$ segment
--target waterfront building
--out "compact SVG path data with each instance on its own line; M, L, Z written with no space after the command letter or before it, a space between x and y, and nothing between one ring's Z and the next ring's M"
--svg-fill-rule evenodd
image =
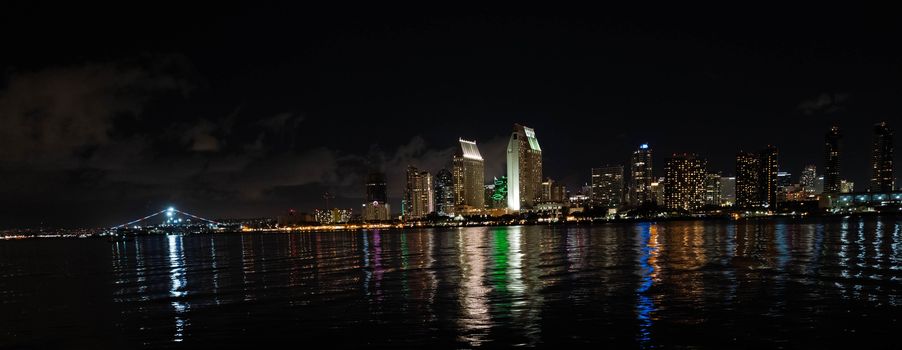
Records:
M619 208L623 203L623 166L616 165L616 166L610 165L591 169L591 201L593 206L609 208Z
M454 208L456 203L454 189L452 173L446 169L441 169L436 174L434 178L434 192L435 210L439 215L448 216L454 216Z
M814 165L807 165L802 172L800 179L800 184L802 191L810 194L816 192L816 183L817 179L816 166Z
M418 219L423 218L430 213L434 211L434 200L433 179L430 173L426 171L419 171L415 166L409 166L407 170L407 183L405 189L404 199L402 203L402 215L406 219Z
M384 221L390 219L390 206L388 202L387 189L385 174L381 172L372 172L367 176L366 189L366 201L363 205L363 219L366 221Z
M759 193L760 159L757 154L746 152L739 152L736 157L735 197L735 201L736 207L744 209L759 207L761 204L759 200Z
M669 209L690 211L700 209L704 204L705 185L706 175L706 161L694 154L686 153L675 154L666 161L665 170L665 206Z
M542 170L542 151L533 129L516 123L508 144L507 153L508 208L512 210L529 209L541 196Z
M651 197L653 196L650 186L656 180L653 176L652 150L647 143L641 144L637 150L632 153L630 164L630 182L628 199L633 206L638 206L644 203L653 201Z
M841 136L839 126L833 126L825 137L825 170L824 174L823 187L820 192L830 194L839 193L841 189L840 184L841 179L840 176L840 151L842 134Z
M477 146L475 141L470 141L459 138L459 146L452 158L452 172L454 188L454 193L458 210L467 212L480 211L484 208L484 160Z
M882 122L874 125L874 138L871 162L872 173L869 192L889 192L895 190L895 183L893 157L893 131L888 127L886 122Z

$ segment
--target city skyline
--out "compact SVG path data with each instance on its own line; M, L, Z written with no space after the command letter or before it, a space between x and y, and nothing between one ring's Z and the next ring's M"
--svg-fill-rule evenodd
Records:
M758 150L770 144L780 149L781 170L797 176L811 163L824 175L824 133L836 124L842 129L842 176L861 190L870 187L873 124L886 120L893 128L902 108L897 102L900 51L891 45L898 21L869 19L859 26L835 26L846 18L777 16L764 29L756 18L698 18L697 22L664 15L635 18L621 14L519 17L484 14L412 17L396 14L381 18L367 14L332 15L275 5L268 7L242 6L215 10L189 6L176 13L148 8L148 18L101 17L80 7L50 15L30 9L4 11L3 27L9 33L32 27L31 35L11 37L10 52L0 58L0 175L0 227L116 225L113 219L174 204L211 217L275 216L291 208L308 212L320 205L323 192L332 193L335 208L359 208L363 198L362 185L373 168L386 173L388 201L396 213L404 196L406 166L413 165L432 174L446 167L459 137L477 141L485 161L484 183L504 175L510 125L518 123L537 130L543 152L543 176L574 190L588 183L589 169L607 164L626 166L638 145L648 144L656 156L652 169L656 182L664 172L665 158L673 153L692 152L706 158L709 169L730 176L738 150ZM55 23L70 29L63 31L36 24ZM166 17L167 27L155 22Z

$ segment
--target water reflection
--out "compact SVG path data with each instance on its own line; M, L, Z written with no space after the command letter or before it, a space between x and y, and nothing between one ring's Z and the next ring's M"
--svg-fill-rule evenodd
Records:
M659 246L658 227L654 224L645 223L639 225L638 263L640 279L640 283L636 291L638 298L636 305L636 312L639 325L638 344L643 348L647 348L652 346L652 329L655 311L655 303L649 291L658 280L658 272L660 267L658 265Z
M327 342L339 347L426 347L438 344L459 348L519 345L577 347L602 344L617 348L687 347L728 348L814 347L848 339L863 340L899 329L902 264L902 224L894 217L795 220L696 221L580 226L530 226L314 233L242 234L137 237L134 241L110 243L92 240L0 242L0 266L2 270L0 315L0 328L26 342L20 348L45 339L102 339L95 347L110 348L108 333L127 347L165 347L174 342L211 347L290 341ZM31 326L39 322L54 332L37 332Z
M458 321L461 332L459 338L471 346L479 346L486 341L488 334L487 330L491 327L491 323L487 295L489 290L485 285L483 279L485 275L486 263L485 258L481 250L484 244L487 228L467 228L459 232L458 239L459 248L462 286L461 301L463 314Z
M185 329L188 325L184 313L188 311L189 306L184 300L187 294L186 287L186 272L184 251L182 246L183 236L179 235L167 235L169 258L169 274L170 284L169 293L172 306L175 312L175 331L172 337L173 342L182 342Z

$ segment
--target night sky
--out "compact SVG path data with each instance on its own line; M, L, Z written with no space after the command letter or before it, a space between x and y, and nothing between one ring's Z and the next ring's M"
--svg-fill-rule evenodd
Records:
M458 137L477 140L486 161L486 177L504 175L504 151L514 122L534 127L544 152L545 174L575 189L588 180L590 167L626 163L632 150L645 141L655 150L656 174L662 174L665 156L673 152L696 152L709 160L709 169L732 175L737 150L757 151L772 143L780 149L781 170L792 172L795 183L804 164L816 164L822 173L824 133L836 122L845 134L842 177L855 181L857 190L866 189L873 123L885 120L896 130L902 129L902 86L901 21L890 11L820 13L813 10L785 13L722 10L720 15L586 10L541 15L471 13L446 14L438 9L360 10L295 7L203 7L151 3L118 8L3 5L0 29L4 33L0 58L0 227L93 226L117 224L171 205L208 217L275 216L290 208L308 212L322 206L321 195L326 189L336 194L335 205L358 208L362 200L364 176L371 167L386 170L393 207L401 200L404 167L409 164L434 172L447 164Z

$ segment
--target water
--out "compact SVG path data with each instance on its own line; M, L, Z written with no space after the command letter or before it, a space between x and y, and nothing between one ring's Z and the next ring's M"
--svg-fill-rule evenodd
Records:
M245 234L143 237L129 242L110 243L99 239L44 239L0 242L0 347L24 348L203 347L230 348L284 344L299 347L321 344L340 347L377 346L458 348L510 346L606 345L621 348L680 347L812 347L850 341L882 341L899 330L902 312L902 220L886 218L732 221L698 221L565 227L530 226L392 230L357 232Z

